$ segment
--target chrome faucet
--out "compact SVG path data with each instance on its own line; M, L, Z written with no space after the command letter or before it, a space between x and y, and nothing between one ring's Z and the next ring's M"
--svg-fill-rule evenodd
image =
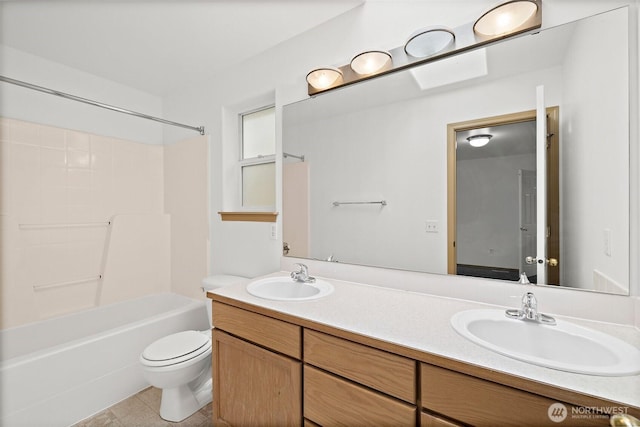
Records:
M523 296L521 309L509 309L505 311L505 315L510 318L522 320L526 320L549 325L555 325L556 323L554 318L545 314L538 313L537 306L537 300L535 296L532 292L526 292Z
M518 281L518 284L530 284L530 282L525 272L522 272Z
M295 281L303 283L314 283L316 279L314 277L310 277L308 273L308 268L305 264L297 263L294 265L298 266L298 271L291 272L291 278Z

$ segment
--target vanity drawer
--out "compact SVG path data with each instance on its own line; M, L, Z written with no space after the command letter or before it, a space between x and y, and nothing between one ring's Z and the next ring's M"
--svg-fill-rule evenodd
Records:
M301 359L301 327L293 324L214 301L213 306L213 321L214 327L246 340L252 342L297 359Z
M353 426L360 425L381 426L385 425L416 426L416 407L347 381L309 366L305 364L304 371L304 388L303 397L304 417L309 420L320 425L338 425Z
M476 426L557 426L561 424L551 420L548 413L550 406L560 402L545 397L445 369L422 363L421 368L421 403L422 407L462 422ZM571 418L572 405L564 404L567 413L566 424L573 426L608 426L608 419L595 417L589 418Z
M463 427L463 425L458 423L453 422L425 412L421 412L421 424L420 422L421 427Z
M414 403L416 399L416 361L380 350L312 330L304 329L304 358L305 362L380 391L408 402Z

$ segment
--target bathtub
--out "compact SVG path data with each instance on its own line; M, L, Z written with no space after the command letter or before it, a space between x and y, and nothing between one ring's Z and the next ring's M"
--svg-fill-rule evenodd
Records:
M149 386L142 376L138 358L143 349L154 340L172 333L190 329L203 330L210 328L205 302L169 293L126 301L0 331L0 425L9 427L20 426L69 426L102 410Z

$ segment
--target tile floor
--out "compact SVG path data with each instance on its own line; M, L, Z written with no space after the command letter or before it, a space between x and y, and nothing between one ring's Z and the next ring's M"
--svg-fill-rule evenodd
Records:
M77 423L72 427L170 427L208 427L212 426L212 406L209 404L188 418L180 422L176 423L167 421L160 418L159 413L161 390L153 387L149 387L133 396L110 407L90 418Z

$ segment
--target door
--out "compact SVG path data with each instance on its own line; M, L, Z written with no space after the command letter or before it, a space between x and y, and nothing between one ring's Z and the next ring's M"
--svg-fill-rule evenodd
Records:
M538 156L542 152L541 158L545 172L541 172L543 183L542 195L538 193L538 177L533 178L533 185L536 189L536 204L529 206L535 211L535 216L545 218L545 224L541 226L539 221L535 238L531 238L528 244L532 245L527 252L518 250L522 236L514 233L512 249L520 259L513 261L513 268L518 271L525 271L530 278L538 275L538 269L543 270L544 282L536 277L535 283L559 284L560 271L559 244L559 141L558 133L559 107L550 107L545 109L541 120L537 120L538 110L533 110L449 124L447 130L448 137L447 158L447 273L452 274L458 273L459 250L457 218L459 214L457 199L458 185L457 181L458 157L457 151L458 143L457 139L460 134L471 131L479 131L484 132L491 127L528 122L535 123L534 128L535 134L533 143L535 150L531 166L521 169L530 170L537 170ZM514 221L513 230L518 233L519 219L517 192L513 197L515 202L513 210ZM527 270L522 268L527 256L542 259L542 265L535 262L528 264ZM540 242L543 249L543 256L538 256L538 246ZM511 175L518 186L517 170ZM548 264L547 258L557 262L554 267ZM538 130L539 122L543 122L542 133ZM540 103L544 106L544 98ZM540 200L546 201L541 205ZM527 231L533 231L533 227ZM513 280L517 280L517 276Z

